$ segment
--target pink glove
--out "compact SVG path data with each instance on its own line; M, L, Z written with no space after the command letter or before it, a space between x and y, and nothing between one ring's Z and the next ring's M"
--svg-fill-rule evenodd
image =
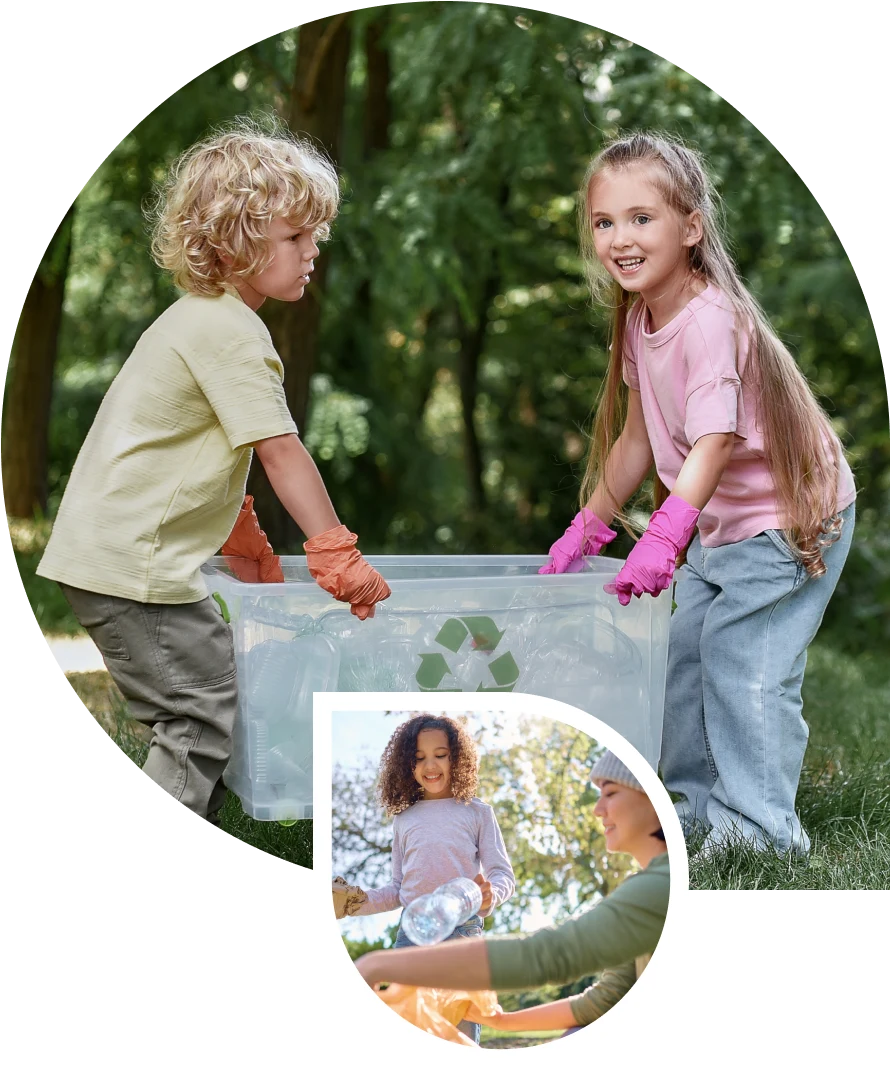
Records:
M655 596L670 586L678 556L691 538L700 512L679 497L671 495L652 516L647 529L630 553L624 566L619 572L614 582L604 586L605 592L617 595L622 606L629 604L631 595L639 597L645 592Z
M575 517L563 536L552 545L549 551L551 562L539 569L539 574L559 574L569 572L578 572L583 568L583 555L598 555L605 545L612 541L618 535L607 526L589 509L583 508Z

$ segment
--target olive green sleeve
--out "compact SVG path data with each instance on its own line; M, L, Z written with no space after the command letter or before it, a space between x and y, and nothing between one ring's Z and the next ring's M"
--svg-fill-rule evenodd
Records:
M662 931L669 898L669 868L666 853L653 860L644 871L629 878L618 888L590 910L556 927L546 928L533 934L490 938L486 942L492 978L492 987L497 990L529 989L552 983L564 983L617 967L653 951Z
M593 1022L615 1005L635 983L637 978L635 961L630 961L616 968L604 971L598 981L579 994L569 998L569 1004L577 1025L583 1026Z

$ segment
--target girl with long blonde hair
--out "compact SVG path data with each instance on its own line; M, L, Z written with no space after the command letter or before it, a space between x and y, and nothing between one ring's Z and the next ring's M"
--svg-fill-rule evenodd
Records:
M699 154L676 139L637 132L608 144L591 163L583 182L580 216L582 243L593 295L613 307L609 369L597 407L579 514L550 551L549 574L578 569L584 555L595 555L616 536L609 526L617 519L630 530L623 508L655 466L655 512L614 582L605 588L624 605L646 593L655 596L671 586L678 558L687 557L678 574L671 630L661 767L666 787L684 797L677 807L685 830L703 829L709 850L743 838L757 847L806 852L810 844L793 807L807 738L800 697L807 652L844 565L853 533L855 486L841 444L798 367L741 279L723 239L719 201Z

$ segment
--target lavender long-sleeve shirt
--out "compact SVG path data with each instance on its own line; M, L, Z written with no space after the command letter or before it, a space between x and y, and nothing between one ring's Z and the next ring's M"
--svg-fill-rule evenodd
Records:
M481 873L492 885L492 903L490 908L479 912L480 917L487 916L514 893L514 875L492 806L475 798L468 804L452 798L418 801L393 820L392 881L382 888L367 891L368 899L358 910L358 916L393 910L409 904L418 897L432 891L451 879L459 877L471 878Z

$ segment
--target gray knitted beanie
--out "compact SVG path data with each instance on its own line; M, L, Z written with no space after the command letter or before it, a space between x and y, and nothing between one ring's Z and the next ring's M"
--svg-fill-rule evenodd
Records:
M610 751L606 750L592 767L589 780L600 788L605 781L611 781L644 793L646 791L628 768Z

